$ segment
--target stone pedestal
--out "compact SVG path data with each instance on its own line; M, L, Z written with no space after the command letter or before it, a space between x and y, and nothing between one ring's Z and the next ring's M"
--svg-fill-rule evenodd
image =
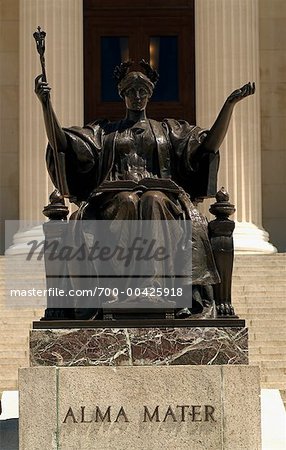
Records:
M46 321L36 322L30 336L30 368L19 370L20 409L20 450L37 449L86 450L148 450L166 449L223 450L260 450L260 376L258 367L248 366L248 335L243 320L214 319L201 321L172 321L154 324L150 321L137 326L126 320L120 327L103 321L84 322L83 328L77 328L71 320L69 328L48 329Z
M60 366L64 367L81 366L118 366L167 365L181 365L248 364L248 338L247 329L242 327L210 327L199 326L193 327L161 328L157 327L143 328L99 328L44 330L32 330L30 337L30 366Z
M128 448L134 450L165 449L225 450L260 449L260 403L259 368L247 366L190 366L101 367L75 367L71 368L37 367L19 370L20 404L20 450L40 449L83 450L124 450Z

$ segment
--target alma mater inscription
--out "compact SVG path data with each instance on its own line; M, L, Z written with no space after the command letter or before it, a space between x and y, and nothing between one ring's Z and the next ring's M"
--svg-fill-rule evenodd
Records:
M138 417L141 422L165 422L169 421L178 423L187 421L194 422L216 422L215 416L215 408L211 405L170 405L162 407L158 405L150 407L144 404ZM86 409L86 406L81 406L80 409L69 407L69 408L62 423L73 423L75 424L96 422L94 423L107 422L105 423L132 422L129 419L130 416L126 408L122 406L116 408L111 406L103 407L96 406L92 409L90 408Z

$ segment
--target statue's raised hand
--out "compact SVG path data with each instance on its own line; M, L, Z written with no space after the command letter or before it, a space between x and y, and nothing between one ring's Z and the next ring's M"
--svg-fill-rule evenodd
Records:
M43 76L42 74L40 75L38 75L35 80L35 92L39 99L42 105L46 105L50 97L50 94L51 88L48 83L42 80Z
M246 84L239 89L236 90L231 93L227 100L227 102L234 104L245 98L250 95L253 95L255 91L255 82L251 83L250 82Z

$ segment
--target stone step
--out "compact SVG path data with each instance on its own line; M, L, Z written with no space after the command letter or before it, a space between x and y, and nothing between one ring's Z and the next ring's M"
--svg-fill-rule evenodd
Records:
M35 316L28 318L16 317L12 318L14 317L5 318L4 320L0 321L1 325L1 327L5 327L5 328L10 327L12 330L11 325L14 323L22 324L25 328L29 327L34 321L41 320L39 319L43 316ZM0 313L2 314L2 312L0 309Z
M0 393L8 390L18 390L18 383L17 379L11 378L13 379L8 379L4 381L0 381Z
M274 346L278 346L276 347L283 346L283 348L286 344L286 339L282 340L277 340L277 341L269 339L270 340L263 341L256 339L258 340L253 340L252 337L249 341L249 347L254 348L268 348L268 345L270 349Z
M16 361L15 362L15 366L13 363L13 359L12 361L11 358L1 358L1 370L3 374L3 370L8 370L15 367L16 364L17 367L17 364L22 367L28 366L27 365L28 358L23 356Z
M3 315L1 313L2 317L31 317L41 315L43 311L43 308L37 308L31 307L23 308L13 307L9 305L1 305L1 302L0 304L0 308L1 312L3 311Z
M3 385L6 381L10 380L11 382L13 379L16 384L18 381L18 372L19 368L25 368L29 367L28 361L24 364L20 364L13 366L12 365L4 369L0 372L0 385L1 383ZM1 449L1 445L0 447Z
M20 341L22 342L9 342L8 346L6 345L8 344L1 341L0 344L0 352L2 351L6 351L8 347L10 349L8 350L18 351L27 350L28 348L28 340L27 338L27 342Z
M254 341L257 341L257 338L263 342L266 340L262 341L263 337L264 336L269 337L269 336L273 339L281 340L286 339L286 332L284 328L285 327L274 327L272 324L272 327L254 327L248 324L248 322L247 322L249 334L249 338ZM257 333L262 333L260 334L257 336Z
M285 301L285 292L281 287L281 292L276 291L276 292L272 291L268 285L268 293L267 291L259 292L258 291L250 294L244 290L245 286L233 286L231 291L233 299L237 297L240 298L247 297L251 300L271 300L276 301L276 299L278 300ZM35 309L42 309L40 308L32 308Z
M284 345L280 345L276 347L273 346L272 342L269 342L268 345L264 345L262 346L259 342L251 341L250 342L251 346L249 348L249 353L250 357L254 356L255 357L260 357L265 359L267 355L268 356L273 356L273 358L276 354L276 359L279 359L278 355L282 355L284 356L286 354L285 349L285 343Z
M15 318L10 318L10 320L6 320L0 321L0 327L3 329L11 330L12 327L16 329L22 328L29 329L30 329L34 320L35 319L28 320L24 320L20 318L19 319Z
M264 354L258 353L260 352L254 353L253 350L252 348L251 351L249 353L249 361L253 362L272 361L284 361L285 364L286 359L285 354L282 350L281 353L271 353L271 348L269 352L267 352L267 349L266 349Z
M269 290L272 295L273 295L277 293L280 297L281 296L286 293L285 292L286 286L280 285L273 285L269 286L269 284L265 284L264 286L252 284L247 285L243 284L240 286L235 286L234 288L234 292L241 295L241 294L245 293L249 295L269 295Z
M276 364L276 361L283 361L284 363L285 368L286 366L286 358L285 354L281 353L273 354L268 354L270 353L263 355L259 354L255 354L251 353L250 355L249 353L249 358L250 364L259 364L263 362L272 362L272 366Z
M27 298L23 299L25 298L19 299L21 298L13 299L9 299L9 304L7 301L4 305L3 308L4 310L13 309L18 309L20 312L22 309L39 310L46 309L47 303L46 299L41 298L37 298L27 297Z
M34 311L36 312L31 311L30 313L22 314L21 310L19 309L17 313L15 312L11 312L11 310L4 310L0 308L1 314L1 320L8 320L8 321L12 319L24 320L25 321L33 320L38 317L40 317L43 315L44 311L45 310Z
M251 314L247 311L247 307L243 310L239 308L234 304L233 304L235 308L236 313L238 314L240 318L242 318L246 319L249 326L249 321L257 321L250 324L254 323L256 327L257 326L262 326L262 321L264 321L267 326L271 326L271 322L267 322L271 320L270 318L273 313L271 315L271 311L269 308L266 313L265 310L267 308L261 308L262 310L261 312L260 308L256 308L256 311ZM286 317L286 313L280 313L278 322L279 326L283 328L286 324L285 325ZM275 319L272 319L272 324L275 329ZM253 318L254 313L255 314L255 318ZM243 313L243 317L242 316Z
M260 261L275 260L282 259L282 260L286 258L285 253L276 253L274 254L267 255L251 254L245 255L239 254L235 254L235 261L242 262L250 260L253 261L262 262Z
M253 311L253 313L251 313L248 311L244 311L237 308L235 308L235 310L238 315L240 319L245 319L248 327L249 325L249 321L255 319L252 319L255 313L256 317L256 320L263 320L266 318L264 317L270 316L269 311L270 310L265 311L264 309L260 310ZM283 313L282 319L283 317L283 321L285 320L285 316ZM285 326L283 325L282 325L283 327Z
M276 377L279 375L283 375L285 382L286 384L286 368L285 366L281 367L271 367L266 369L264 366L260 366L262 372L264 376L273 377L273 381L276 381ZM254 365L256 364L251 364Z
M282 332L283 328L286 336L286 312L285 314L285 318L280 316L276 319L270 318L252 318L248 319L248 326L250 326L253 328L257 328L266 327L270 330L271 329L275 330L281 329Z
M28 339L29 335L28 331L26 332L21 332L21 334L13 335L9 336L6 331L6 333L1 331L0 334L0 340L3 345L7 345L7 348L9 348L9 343L16 344L21 344L23 345L28 344Z
M232 294L232 298L233 304L235 301L238 305L241 304L244 306L246 304L258 306L264 306L262 305L270 306L275 304L276 305L284 306L286 312L286 306L285 295L267 295L266 297L262 298L258 296L255 296L251 298L243 293L238 293L238 292Z
M272 317L280 317L285 318L285 307L281 306L281 302L276 307L275 304L271 310L271 305L262 303L257 305L253 305L249 299L249 304L240 304L234 301L233 304L236 309L237 314L246 313L246 314L250 313L252 318L255 317L259 318L261 314L262 313L266 314L263 316L266 318L271 316ZM257 312L257 317L256 315Z
M271 276L275 276L278 274L285 274L286 269L286 265L285 263L281 264L269 263L271 264L259 265L249 265L243 266L235 265L233 269L233 277L238 277L245 274L246 278L253 278L256 274L260 277L264 276L267 277Z
M272 260L263 262L249 261L241 262L235 261L234 263L233 272L235 272L239 270L240 269L252 269L256 271L257 270L261 267L263 269L268 268L272 271L276 269L282 269L286 266L286 262L284 258L282 259Z
M260 254L254 255L256 254L240 255L235 253L234 258L235 262L240 262L242 263L246 261L253 261L259 263L262 261L280 260L285 261L285 253L278 253L267 255L258 255Z
M254 317L259 314L259 315L263 315L264 314L266 316L270 314L270 309L264 306L257 308L259 307L249 306L237 306L237 310L236 312L242 317L243 314L246 314L247 316ZM285 306L284 308L280 306L281 307L275 308L274 314L275 312L275 317L280 316L280 314L285 314ZM235 304L234 302L234 306L236 306ZM273 315L273 310L272 313Z
M274 346L270 345L266 347L262 346L255 347L253 344L251 349L249 349L249 353L251 357L255 356L255 357L260 355L261 357L265 357L265 355L272 356L276 356L276 359L281 359L279 358L281 357L278 358L277 355L284 355L286 359L286 345L284 345Z
M272 313L270 308L262 307L252 308L252 309L247 306L243 307L238 307L234 302L233 305L237 314L238 314L240 318L243 318L247 320L266 320L272 316L273 316L273 310ZM285 326L285 321L286 315L284 311L280 311L279 315L282 326ZM273 326L274 325L275 321L272 321ZM275 316L276 314L276 308L275 310ZM255 319L253 319L253 318L255 314ZM279 309L278 307L277 310Z
M277 318L281 322L285 321L286 313L286 308L282 303L278 302L277 305L274 305L270 302L264 302L253 304L249 298L249 303L242 303L232 302L236 309L241 311L245 311L249 310L252 314L251 319L256 321L256 319L261 320L260 316L253 315L253 312L256 311L259 313L263 311L267 311L267 313L264 317L266 321L272 319L273 324ZM279 315L277 312L279 309Z
M237 292L232 293L232 303L238 306L242 305L241 306L245 307L247 306L252 307L256 307L255 308L264 306L269 307L273 304L273 309L279 308L286 309L285 302L285 298L281 295L274 296L265 294L266 295L246 295L245 293Z
M264 343L271 342L273 346L274 341L277 345L277 346L282 344L285 345L286 343L286 337L285 333L283 334L275 333L277 334L272 333L268 334L259 332L253 333L249 332L249 338L251 342L259 342L262 347Z
M275 383L273 382L279 383L280 387L277 387L277 389L281 389L285 388L286 384L286 369L276 369L278 370L266 368L268 369L266 369L261 371L261 381L265 383ZM273 373L270 372L273 371Z
M284 390L286 385L286 383L282 381L261 381L261 388L264 389L275 389Z
M278 359L274 361L272 360L262 360L259 365L260 367L265 369L265 368L273 370L284 369L284 371L285 377L286 375L286 360L282 360ZM286 377L285 378L285 383L286 381ZM251 365L253 365L252 363L251 361Z
M283 278L279 277L282 276L286 275L286 266L285 268L281 268L276 270L266 269L249 270L249 268L239 268L237 271L233 272L233 278L232 278L234 282L244 279L253 281L256 277L260 280L264 280L268 278L274 279L276 278L279 283L283 283Z
M258 347L256 346L256 342L260 348L266 347L268 349L270 346L272 349L274 341L279 343L278 347L284 346L286 343L286 336L285 332L279 337L271 335L274 333L265 333L262 337L260 336L254 336L250 328L249 329L249 340L251 344L252 347L254 348ZM276 341L273 340L276 339Z
M0 326L1 331L0 332L0 336L2 332L7 334L14 334L14 335L18 333L23 334L22 332L28 332L32 325L32 321L27 322L24 323L20 321L16 321L16 319L14 323L1 323Z
M10 316L8 317L4 315L6 313L1 311L1 316L0 323L1 325L10 324L13 322L19 323L20 322L24 324L29 324L34 318L33 316L25 317L21 316L21 313L16 314L18 315Z
M232 289L233 292L237 292L241 291L245 288L250 287L250 286L258 290L262 291L266 288L268 292L276 292L278 291L286 288L286 282L282 282L276 278L271 278L267 279L263 278L259 279L260 278L256 277L256 280L244 279L239 279L233 280ZM281 275L281 279L286 277L286 275ZM276 291L272 291L275 287ZM270 288L269 290L270 286L271 284L271 290Z
M264 267L267 265L271 265L273 266L274 264L284 266L286 265L286 262L285 253L282 253L272 258L270 257L266 258L261 255L260 256L256 258L244 256L243 258L235 257L234 260L234 267L242 267L247 266L252 264L256 267Z
M285 347L286 339L284 341L274 341L270 340L268 341L262 342L259 340L254 340L250 338L249 341L249 353L250 355L254 355L256 357L260 356L261 358L265 359L268 354L268 356L272 355L276 355L277 359L279 359L277 355L284 355L284 351L283 348ZM274 342L278 343L277 347L284 347L279 351L281 352L273 353L272 351ZM263 353L258 353L263 349L265 349Z
M286 269L286 265L285 263L281 264L269 263L271 264L259 265L247 265L243 266L235 265L233 269L233 277L244 275L245 275L247 279L248 277L252 278L256 274L260 277L264 276L267 277L271 276L275 276L278 274L285 274Z
M272 320L272 324L274 324L276 315L275 313L274 318L273 320L273 311L277 312L276 311L276 308L271 310L270 306L270 304L268 308L264 306L260 308L259 306L255 307L256 308L252 307L251 308L256 310L256 314L254 319L252 313L250 316L248 312L250 308L249 306L248 305L242 306L238 306L237 304L233 303L234 307L235 307L236 313L241 314L241 313L249 315L249 317L250 318L247 320L258 321L258 326L261 326L261 320L269 321ZM278 322L282 325L280 326L284 326L286 325L285 320L286 322L286 312L284 307L284 312L280 313L278 317L280 317L279 318ZM261 315L261 310L263 310L263 315ZM267 313L264 313L265 310L267 310Z
M262 292L256 293L252 293L251 295L244 290L243 287L233 288L231 294L232 292L232 299L233 299L237 298L242 299L246 297L251 301L265 301L270 300L274 302L283 301L285 302L285 291L282 289L279 291L274 292L269 290L269 285L268 288L268 293L266 290ZM43 308L39 308L37 309L41 309Z
M0 348L0 361L8 359L8 358L12 360L11 361L15 359L20 359L24 357L28 357L28 348L24 349L19 349L14 351L10 350L1 350Z
M284 274L280 276L280 280L273 277L269 277L269 279L265 277L261 277L261 278L257 276L252 279L247 278L249 277L241 278L242 279L235 278L233 279L232 288L235 289L239 289L244 286L246 287L250 286L254 288L267 288L271 292L271 288L277 287L281 288L286 286L286 284L285 279L286 275ZM273 283L273 285L269 286L270 283Z
M18 375L18 365L17 367L15 366L14 370L5 371L5 373L1 373L0 371L0 385L4 383L9 380L12 381L14 380L15 383L17 383Z
M252 289L252 291L259 292L263 295L266 293L274 298L277 296L283 296L283 288L285 293L286 283L278 283L274 280L269 280L265 283L256 279L256 285L254 281L240 280L242 281L238 281L232 285L232 295L236 294L236 293L241 295L246 292Z

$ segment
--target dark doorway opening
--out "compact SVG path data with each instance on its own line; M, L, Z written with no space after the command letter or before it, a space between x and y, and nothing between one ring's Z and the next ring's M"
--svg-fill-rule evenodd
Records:
M113 120L121 118L124 113L124 106L117 92L115 82L112 77L114 66L125 60L130 59L138 63L143 58L150 62L159 71L160 77L151 102L148 107L148 116L160 120L166 117L174 117L178 119L185 119L194 124L195 120L195 43L194 20L194 0L159 0L145 1L139 0L135 2L131 0L84 0L84 58L85 122L89 122L97 118L106 117Z

